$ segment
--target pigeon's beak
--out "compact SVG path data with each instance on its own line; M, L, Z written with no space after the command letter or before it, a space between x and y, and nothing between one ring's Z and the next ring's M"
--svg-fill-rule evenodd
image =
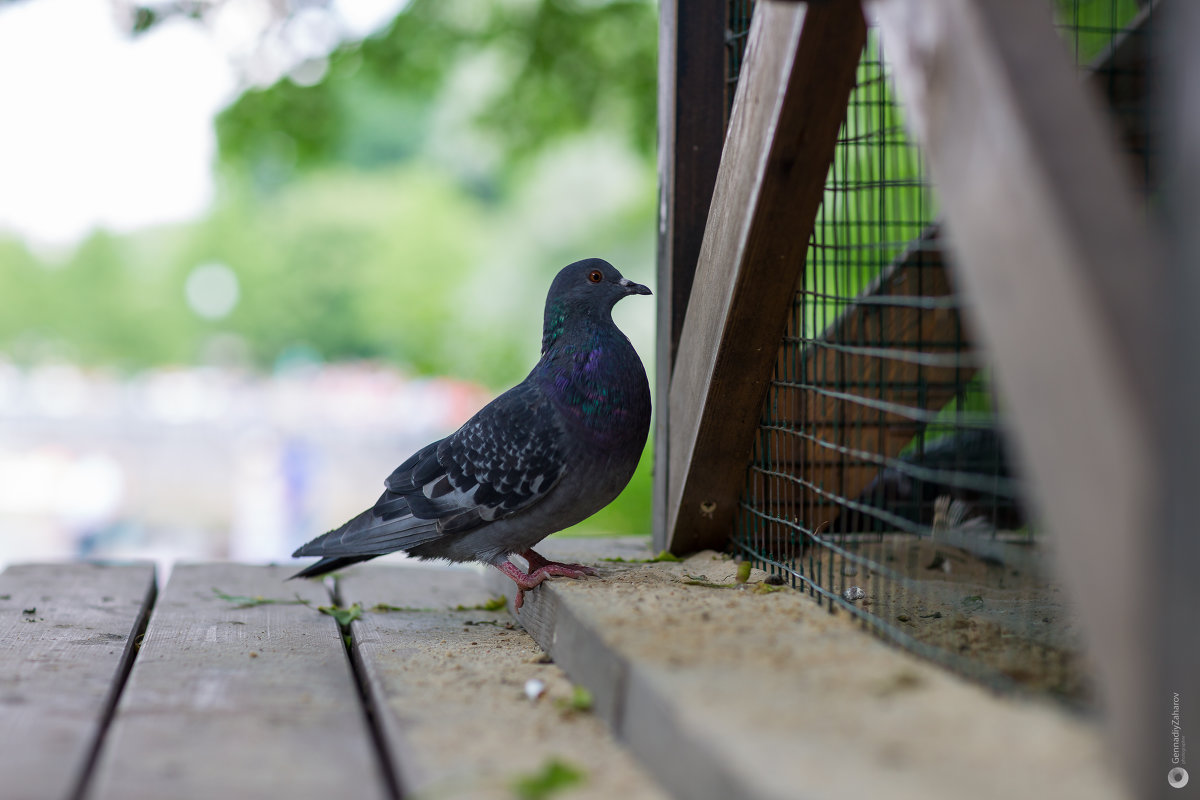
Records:
M633 282L626 278L622 277L619 283L625 290L629 294L652 295L651 290L646 286Z

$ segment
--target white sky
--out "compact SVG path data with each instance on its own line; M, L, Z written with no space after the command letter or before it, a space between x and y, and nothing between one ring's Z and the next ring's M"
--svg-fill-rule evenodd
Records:
M245 50L269 20L261 11L262 0L230 0L221 7L210 29L186 20L171 20L132 40L116 28L111 0L27 0L0 6L0 231L15 233L35 245L70 246L99 226L123 233L148 225L194 218L206 211L214 194L213 164L216 148L213 119L247 77L268 84L295 64L296 50L330 49L341 37L362 37L384 25L406 4L404 0L344 0L335 4L334 36L313 36L313 19L294 27L290 55L274 47L275 66L247 62Z

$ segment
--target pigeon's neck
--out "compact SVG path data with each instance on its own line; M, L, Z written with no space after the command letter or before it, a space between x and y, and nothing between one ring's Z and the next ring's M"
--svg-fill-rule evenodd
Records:
M570 306L561 300L548 303L545 309L541 352L544 357L563 342L579 338L580 331L586 338L590 331L609 326L620 336L612 320L610 310L588 307Z

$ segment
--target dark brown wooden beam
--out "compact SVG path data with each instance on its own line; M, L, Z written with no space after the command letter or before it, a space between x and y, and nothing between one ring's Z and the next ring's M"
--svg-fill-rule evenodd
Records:
M1158 145L1157 114L1152 113L1150 92L1156 71L1154 46L1160 42L1160 3L1156 1L1147 4L1112 42L1110 46L1093 61L1087 83L1097 92L1108 107L1136 184L1146 193L1156 181Z
M776 373L785 379L775 388L773 412L806 438L783 432L774 434L776 458L786 446L794 449L803 478L817 487L799 491L797 511L807 528L815 529L836 519L840 507L822 498L821 491L852 499L858 497L881 469L876 463L839 455L814 439L894 459L924 426L902 414L879 409L876 402L912 409L936 411L946 405L976 373L975 361L951 346L936 350L941 361L928 360L930 342L957 343L964 352L971 349L970 337L963 330L958 309L918 300L954 297L942 250L939 229L935 226L886 269L856 304L843 314L812 344L806 346L797 364L783 364Z
M661 407L655 422L655 539L665 541L667 477L668 473L667 415L660 410L668 395L671 375L718 168L725 129L725 0L689 0L682 9L680 0L660 0L658 104L659 202L657 268L657 311L656 396Z
M763 0L757 5L682 333L667 403L670 414L665 545L675 553L723 545L727 538L771 372L803 265L807 246L866 35L866 23L857 2L809 6Z
M1128 754L1149 737L1144 709L1164 699L1146 696L1150 667L1148 625L1157 604L1144 528L1154 520L1161 469L1152 434L1164 261L1116 145L1116 133L1091 94L1083 90L1042 0L875 0L873 4L910 124L922 144L944 208L946 232L961 288L974 299L976 330L989 352L1034 499L1058 548L1057 564L1076 602L1091 649L1115 753ZM1142 795L1146 786L1129 786Z

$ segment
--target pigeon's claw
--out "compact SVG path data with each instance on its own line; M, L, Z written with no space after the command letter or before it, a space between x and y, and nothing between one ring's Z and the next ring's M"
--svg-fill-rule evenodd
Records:
M513 580L518 589L514 605L517 611L523 606L524 592L538 586L549 577L553 576L579 578L597 574L595 569L584 565L555 562L545 559L531 549L520 554L529 562L530 569L528 573L523 572L512 562L507 559L494 565L498 569Z
M505 559L502 563L493 565L513 580L517 587L517 592L514 606L518 610L523 606L524 591L538 587L547 577L546 573L539 574L533 573L529 574L522 572L515 564Z
M593 576L598 574L595 569L586 565L551 561L543 557L534 550L530 549L518 554L529 563L530 576L541 572L547 575L580 578L587 576Z

